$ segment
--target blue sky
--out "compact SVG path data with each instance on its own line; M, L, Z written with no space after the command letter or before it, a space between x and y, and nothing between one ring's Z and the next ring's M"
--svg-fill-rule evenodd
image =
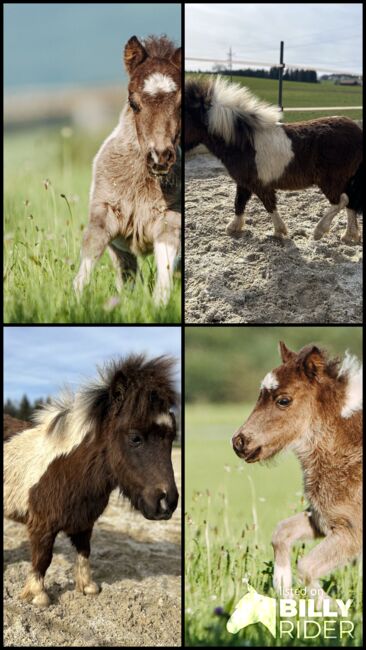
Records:
M103 83L120 83L127 80L122 64L122 49L129 38L134 35L141 37L165 34L180 45L181 37L181 6L177 3L31 3L5 3L4 16L4 76L6 89L96 84Z
M73 388L77 387L82 380L96 376L96 364L102 364L109 359L135 352L145 352L152 356L163 354L169 354L179 359L181 355L181 332L180 327L62 327L16 327L6 326L4 332L4 399L19 400L25 392L31 400L56 394L64 384L68 384ZM179 363L177 377L179 378Z
M362 3L307 3L222 4L199 3L185 5L185 55L227 60L230 46L232 47L233 59L277 63L279 59L279 42L284 39L285 47L285 62L289 64L309 65L314 68L318 66L350 71L358 74L362 73ZM212 64L189 62L185 66L189 69L212 69Z

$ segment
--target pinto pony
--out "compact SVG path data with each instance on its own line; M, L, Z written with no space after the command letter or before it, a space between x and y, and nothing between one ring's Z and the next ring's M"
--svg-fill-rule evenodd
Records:
M77 551L76 572L76 588L85 594L96 594L100 590L92 578L89 564L90 542L94 523L106 508L111 492L117 487L147 519L170 519L177 505L178 494L174 478L171 457L172 442L176 433L175 419L172 410L178 402L172 376L173 360L163 357L147 360L142 356L131 356L110 364L100 371L99 381L85 385L75 395L68 393L36 412L34 426L24 429L24 423L19 421L18 433L6 437L4 455L4 499L6 516L27 525L32 553L32 568L21 596L39 606L48 606L50 601L44 587L44 578L52 559L53 545L58 531L65 531Z
M181 118L181 50L165 37L158 38L150 37L141 42L134 36L125 44L124 61L129 76L128 101L121 114L119 124L105 141L94 159L92 184L90 194L89 223L83 238L80 268L73 284L77 297L81 295L84 285L89 282L93 266L107 247L117 274L116 285L118 292L122 289L124 279L137 271L137 256L154 252L157 266L157 282L154 296L157 303L168 302L172 282L174 262L179 249L181 221L180 208L180 178L181 156L179 146Z
M244 225L244 212L246 204L253 194L257 195L272 218L275 236L280 237L287 234L287 229L276 208L276 189L285 190L304 189L317 184L332 205L314 229L314 238L319 239L329 230L334 217L342 208L347 207L347 228L342 238L346 243L353 244L361 241L357 220L357 213L362 211L362 198L361 194L363 181L362 154L362 129L346 117L329 117L288 124L279 123L280 112L277 108L255 98L246 88L236 84L231 84L219 77L188 79L185 84L185 150L191 149L199 144L204 144L224 165L237 186L235 202L235 219L227 226L227 232L231 234L241 231Z
M232 438L233 448L237 455L249 462L261 461L272 457L284 448L293 449L302 466L305 495L310 505L306 510L281 522L275 530L272 540L274 551L274 587L283 596L291 594L292 581L290 549L295 541L323 537L322 541L298 562L298 575L312 595L322 599L324 595L318 584L320 578L341 564L348 563L362 551L362 369L355 358L347 354L341 364L338 359L331 360L316 346L308 345L297 353L290 351L281 341L280 346L282 365L267 374L262 382L260 394L253 412Z

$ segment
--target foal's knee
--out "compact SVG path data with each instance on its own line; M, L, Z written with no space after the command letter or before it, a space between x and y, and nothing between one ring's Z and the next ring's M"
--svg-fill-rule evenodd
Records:
M274 531L272 536L271 543L275 552L282 549L284 550L288 548L288 528L284 522L280 522Z

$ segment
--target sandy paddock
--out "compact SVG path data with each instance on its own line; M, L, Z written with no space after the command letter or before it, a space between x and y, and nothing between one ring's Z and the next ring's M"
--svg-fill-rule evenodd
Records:
M330 204L316 187L302 191L277 192L279 213L287 225L289 234L282 242L274 238L271 219L258 199L253 196L247 205L245 230L237 236L226 235L226 226L234 216L235 185L220 162L200 149L187 157L185 168L185 285L186 322L194 323L362 323L362 245L351 246L342 243L340 238L346 227L346 210L335 217L331 230L321 241L313 241L312 234L315 226Z

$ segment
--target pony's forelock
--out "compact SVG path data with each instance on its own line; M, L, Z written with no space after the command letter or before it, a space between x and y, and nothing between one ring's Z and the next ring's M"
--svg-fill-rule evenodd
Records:
M154 406L154 399L166 409L176 406L178 399L174 381L174 372L176 361L172 357L164 356L148 359L143 355L131 355L128 357L110 361L101 366L97 367L98 377L92 381L86 381L74 394L69 387L65 387L58 397L36 411L32 418L35 424L40 427L49 435L54 435L55 445L58 439L67 436L75 437L75 444L80 443L88 433L94 434L98 433L108 412L114 405L113 391L120 381L126 393L126 397L120 400L120 406L126 408L126 416L131 418L134 414L147 417L150 409L155 415Z

